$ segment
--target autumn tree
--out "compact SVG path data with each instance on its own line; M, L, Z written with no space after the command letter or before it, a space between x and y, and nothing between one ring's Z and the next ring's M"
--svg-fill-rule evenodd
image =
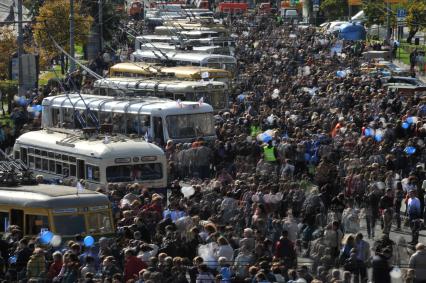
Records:
M1 53L0 60L0 79L5 79L8 77L9 61L11 58L13 54L17 52L17 37L13 30L10 28L6 26L2 27L0 27L0 55Z
M43 6L40 7L38 16L36 16L36 23L33 27L33 31L36 43L41 48L47 53L49 58L53 58L61 55L62 65L64 67L64 57L59 49L54 44L53 40L56 42L69 53L70 38L69 33L69 26L70 4L68 0L45 0ZM75 44L84 44L87 40L90 28L93 22L93 18L89 15L87 15L77 12L81 10L78 2L74 2L75 36Z

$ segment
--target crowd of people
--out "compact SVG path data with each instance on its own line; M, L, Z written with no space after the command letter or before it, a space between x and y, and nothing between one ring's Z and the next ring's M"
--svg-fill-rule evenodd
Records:
M108 195L112 203L117 230L113 237L101 237L93 247L85 247L82 235L78 235L59 249L40 244L39 238L23 237L20 227L12 227L0 244L1 262L0 276L8 282L19 280L34 282L194 283L267 282L331 283L344 282L391 282L391 273L398 273L393 264L406 268L404 282L426 282L426 248L419 240L424 218L425 161L426 109L422 95L405 96L385 91L380 76L371 76L360 71L361 52L370 46L346 41L339 53L334 49L337 39L318 32L315 28L282 25L272 17L236 17L228 27L237 37L236 55L239 67L233 93L233 104L230 110L216 114L217 141L210 145L201 139L189 144L175 144L170 140L165 147L171 179L170 194L167 198L137 184L111 184L98 190ZM411 243L405 243L403 238L392 238L391 231L409 231L412 236Z

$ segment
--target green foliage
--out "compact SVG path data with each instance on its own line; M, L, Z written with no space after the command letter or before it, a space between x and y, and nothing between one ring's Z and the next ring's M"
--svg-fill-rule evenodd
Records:
M18 91L18 81L14 80L4 80L0 81L0 90L2 93L4 98L6 95L7 94L16 94Z
M109 41L114 37L120 24L120 20L123 18L123 14L119 12L116 8L115 4L111 1L103 0L102 8L102 12L103 34L104 40ZM81 11L88 14L92 17L97 19L99 14L99 6L98 1L88 0L81 0ZM96 21L95 25L99 24Z
M366 23L367 26L370 26L374 24L383 25L386 21L386 5L383 0L368 0L368 2L364 2L363 5L363 10L365 14L367 20Z
M347 0L325 0L321 2L320 9L324 14L327 19L331 21L334 20L340 19L345 17L348 16L348 4Z
M409 33L409 37L407 39L408 42L411 42L411 40L415 35L417 32L421 30L426 28L426 1L424 0L412 0L408 5L407 15L406 22L407 20L407 25L410 29Z

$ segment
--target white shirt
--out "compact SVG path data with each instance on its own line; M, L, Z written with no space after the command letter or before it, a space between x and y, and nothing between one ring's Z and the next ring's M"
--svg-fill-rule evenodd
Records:
M417 211L419 217L421 214L420 207L420 200L416 197L412 197L414 198L409 198L407 208L408 213L412 212Z

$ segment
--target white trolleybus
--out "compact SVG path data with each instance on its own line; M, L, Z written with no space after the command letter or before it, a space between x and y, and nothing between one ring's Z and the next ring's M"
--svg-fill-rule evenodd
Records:
M138 140L115 136L100 138L95 137L83 138L80 131L39 130L25 133L16 140L13 150L14 157L21 160L35 174L43 175L46 179L57 180L79 180L84 179L88 188L95 189L110 183L139 183L149 188L163 190L167 187L167 165L165 155L161 148L142 139Z
M152 97L134 98L125 98L89 95L84 95L84 101L79 94L64 94L45 98L42 103L42 128L60 128L71 129L80 128L82 123L86 126L93 126L93 115L99 122L99 127L109 129L112 134L121 134L133 137L144 137L164 145L169 139L178 142L191 142L199 137L207 141L215 140L214 116L212 107L208 103L181 101ZM87 109L90 109L90 116Z
M137 50L132 53L134 61L140 61L148 63L157 63L162 64L171 63L175 65L185 66L188 65L213 68L216 69L224 69L234 74L236 70L237 63L236 58L232 56L215 54L199 53L176 51L171 51L167 52L156 50L158 51L150 50Z
M186 46L193 46L193 51L198 52L198 47L214 47L214 53L226 55L234 54L236 44L234 38L230 37L205 37L203 31L193 31L179 36L155 35L144 35L136 37L135 44L135 50L142 49L142 46L146 46L150 43L159 43L168 44L173 46L177 46L181 45ZM201 49L202 53L209 49ZM170 50L170 47L166 48ZM218 53L218 48L220 48Z
M230 53L225 50L220 46L189 46L173 45L166 43L146 43L140 45L140 49L143 50L160 50L166 52L178 50L179 52L180 50L184 51L184 50L196 52L198 53L217 54L229 55Z
M179 100L184 101L199 101L201 99L212 106L215 111L225 110L228 109L228 89L226 83L215 81L196 81L162 80L135 78L118 77L114 78L108 78L96 80L93 86L93 94L97 95L123 97L121 96L136 97L152 96L171 99L175 101Z

